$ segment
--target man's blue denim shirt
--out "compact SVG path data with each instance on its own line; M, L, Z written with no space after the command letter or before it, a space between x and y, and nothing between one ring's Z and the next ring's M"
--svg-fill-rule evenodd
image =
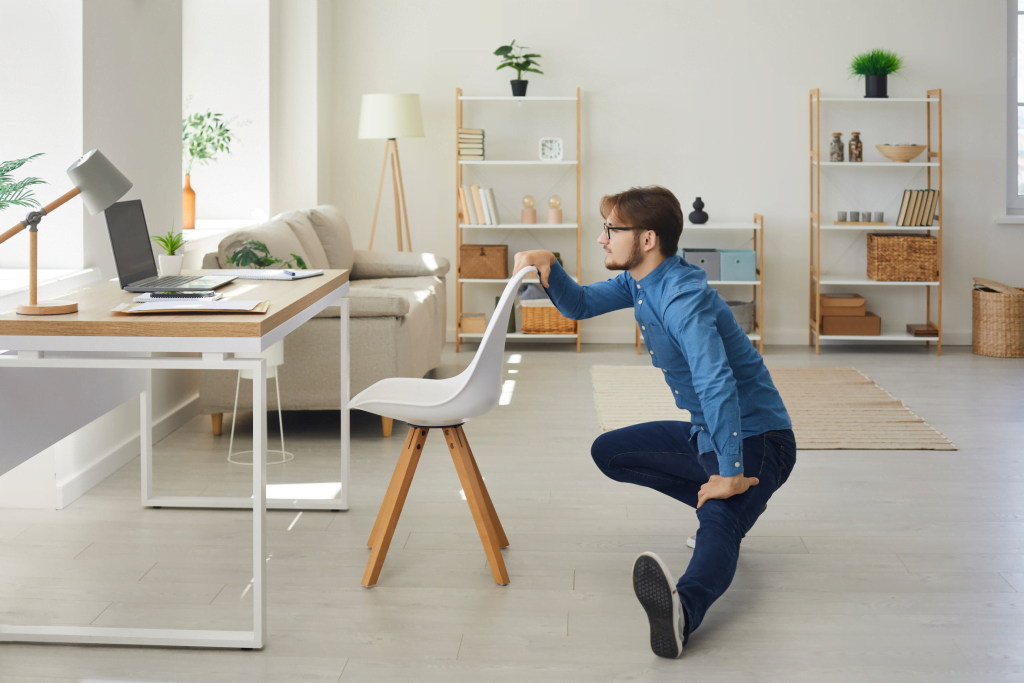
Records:
M657 268L638 282L626 271L609 280L585 286L577 285L556 262L551 269L547 293L562 315L577 321L632 306L654 366L660 368L679 408L689 410L700 453L716 453L721 477L742 474L742 439L769 431L791 429L791 420L762 359L717 291L708 285L705 271L675 255L664 260Z

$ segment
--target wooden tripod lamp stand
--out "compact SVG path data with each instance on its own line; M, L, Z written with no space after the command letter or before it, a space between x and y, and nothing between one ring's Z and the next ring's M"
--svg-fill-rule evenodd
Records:
M362 99L358 139L387 139L384 163L382 169L368 248L372 251L376 224L387 166L391 163L392 173L398 250L403 252L403 224L407 251L412 251L410 234L397 146L397 137L424 137L420 103L418 94L366 94Z
M37 258L38 226L43 217L80 194L91 216L103 211L126 194L132 188L132 183L98 150L94 149L77 160L67 171L74 188L38 210L28 213L24 220L0 235L1 244L26 228L30 231L29 298L28 304L17 305L17 314L32 315L49 315L73 313L79 311L77 302L55 300L41 303L37 302Z

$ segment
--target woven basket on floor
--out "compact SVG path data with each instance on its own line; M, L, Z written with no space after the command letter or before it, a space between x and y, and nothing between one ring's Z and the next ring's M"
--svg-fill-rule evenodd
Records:
M867 275L870 279L878 281L934 281L938 279L937 260L937 238L933 236L905 234L867 234Z
M532 334L574 334L576 330L576 321L563 317L553 305L543 305L539 306L521 305L522 323L522 332Z
M972 347L975 354L998 357L1024 357L1024 289L1016 288L975 277L976 282L985 289L975 288L972 294L973 300L973 324Z

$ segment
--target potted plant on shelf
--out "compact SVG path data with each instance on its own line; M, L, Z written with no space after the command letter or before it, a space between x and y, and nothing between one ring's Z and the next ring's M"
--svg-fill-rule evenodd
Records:
M536 59L542 56L534 53L523 54L529 48L525 46L516 46L514 40L508 45L502 46L495 50L494 55L501 57L503 61L496 70L508 67L515 69L517 73L517 78L511 82L513 96L521 97L526 95L528 80L522 80L522 71L544 74L534 66L540 66Z
M206 164L215 160L220 153L230 154L230 146L234 139L234 134L228 125L231 121L225 122L220 113L207 112L189 115L183 118L183 151L185 178L185 184L183 190L183 229L193 229L195 225L195 193L190 184L190 177L193 167L197 164Z
M240 267L246 267L263 269L275 265L279 265L283 268L290 268L307 269L304 259L291 252L292 260L279 259L271 255L267 246L258 240L248 239L227 258L228 263Z
M40 205L34 197L30 186L47 183L38 177L28 177L21 180L15 181L11 173L27 163L43 155L39 153L25 158L0 162L0 212L14 206L29 208L35 208Z
M866 98L887 98L887 75L898 72L904 65L903 59L894 52L882 49L875 49L855 55L850 64L851 76L864 77L866 82Z
M183 233L175 233L173 229L173 219L170 231L166 235L153 237L152 240L156 242L160 247L164 249L165 253L158 256L159 270L161 276L175 276L179 275L182 267L183 255L177 253L183 248L185 241Z

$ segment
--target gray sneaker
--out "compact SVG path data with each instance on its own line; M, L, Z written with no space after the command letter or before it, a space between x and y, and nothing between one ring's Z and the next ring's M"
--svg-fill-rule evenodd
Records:
M668 658L678 658L683 654L684 618L681 603L675 589L674 580L665 563L653 552L643 552L634 562L632 577L634 591L649 619L651 649L657 656Z

